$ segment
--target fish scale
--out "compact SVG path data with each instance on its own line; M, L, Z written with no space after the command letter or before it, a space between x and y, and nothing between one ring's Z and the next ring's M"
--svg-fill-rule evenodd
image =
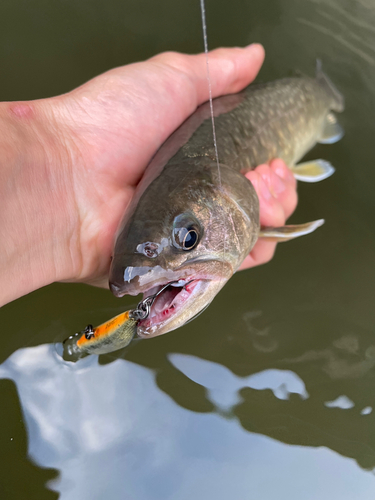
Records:
M282 158L287 164L296 162L316 143L316 131L320 130L329 111L337 107L334 100L316 80L306 77L296 77L263 84L250 85L247 89L238 94L235 102L226 96L213 100L214 113L217 107L227 109L236 104L234 109L215 116L215 124L218 147L219 161L236 169L247 171L276 157ZM187 142L170 162L176 163L186 158L205 156L215 160L215 151L212 140L212 125L208 116L192 135L188 143ZM209 111L207 106L207 116Z

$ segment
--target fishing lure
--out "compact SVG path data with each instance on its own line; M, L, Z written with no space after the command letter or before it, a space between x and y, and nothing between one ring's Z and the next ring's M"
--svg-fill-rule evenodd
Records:
M130 344L137 332L137 326L140 321L146 319L150 312L151 307L158 296L168 287L179 282L174 281L167 284L156 293L147 297L140 301L135 309L123 312L95 328L91 325L86 326L85 329L70 336L63 342L63 360L76 362L76 361L91 354L106 354L123 348Z
M104 354L121 349L130 344L137 331L138 320L131 315L132 311L127 311L118 315L104 323L94 328L92 325L88 325L85 329L70 336L63 343L63 358L67 361L76 361L90 354Z

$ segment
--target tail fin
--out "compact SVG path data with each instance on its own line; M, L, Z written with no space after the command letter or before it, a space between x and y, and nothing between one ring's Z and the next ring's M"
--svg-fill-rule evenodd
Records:
M345 106L344 96L340 93L332 82L327 75L326 76L322 69L322 64L321 60L317 59L316 68L316 79L332 98L333 103L332 108L333 111L342 112Z

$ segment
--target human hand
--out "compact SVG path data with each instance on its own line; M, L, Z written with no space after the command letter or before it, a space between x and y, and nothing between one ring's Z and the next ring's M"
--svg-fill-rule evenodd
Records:
M268 226L275 227L284 226L287 219L294 211L297 205L297 183L291 171L281 159L275 159L268 165L264 164L259 166L253 171L249 172L246 176L252 183L258 195L260 207L260 223L262 227ZM250 253L245 259L239 269L241 270L263 264L271 260L274 254L276 248L277 242L259 238L254 247Z
M115 232L124 211L149 161L164 141L200 104L208 99L205 55L162 54L144 62L117 68L97 77L69 93L55 98L25 103L4 103L0 109L0 128L10 164L17 165L16 169L5 165L0 174L0 199L7 209L0 211L0 227L5 235L0 244L0 252L7 257L0 264L0 281L4 288L0 295L0 305L53 281L75 281L107 286L107 277ZM269 166L262 166L247 175L259 194L262 225L282 225L296 204L295 183L287 167L279 162ZM238 92L254 79L263 61L264 51L258 44L244 49L220 49L209 53L212 96ZM275 243L259 241L242 267L254 266L271 258ZM13 186L13 191L3 186Z
M147 165L154 154L173 131L202 103L208 100L207 72L205 55L191 56L169 53L159 55L145 62L117 68L95 78L81 87L54 102L54 110L64 125L69 127L71 136L78 148L81 159L74 167L75 188L81 223L78 253L83 269L78 269L70 279L87 282L104 287L108 286L108 267L113 245L113 237L124 212ZM244 49L221 49L211 52L209 56L210 72L213 98L223 94L238 92L256 77L264 58L263 48L257 45Z

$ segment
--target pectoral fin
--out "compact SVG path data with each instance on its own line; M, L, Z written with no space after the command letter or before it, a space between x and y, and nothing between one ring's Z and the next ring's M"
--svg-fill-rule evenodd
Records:
M266 238L270 240L279 242L286 241L305 235L309 234L314 231L319 227L324 224L324 219L314 221L297 225L288 225L280 227L262 227L259 233L259 238Z
M318 182L327 178L332 175L335 171L334 167L326 160L319 159L313 161L301 163L290 168L294 176L297 180L311 183Z
M333 113L329 113L326 118L325 124L322 132L319 138L318 142L324 144L332 144L339 141L344 135L344 131L337 121L336 117Z

